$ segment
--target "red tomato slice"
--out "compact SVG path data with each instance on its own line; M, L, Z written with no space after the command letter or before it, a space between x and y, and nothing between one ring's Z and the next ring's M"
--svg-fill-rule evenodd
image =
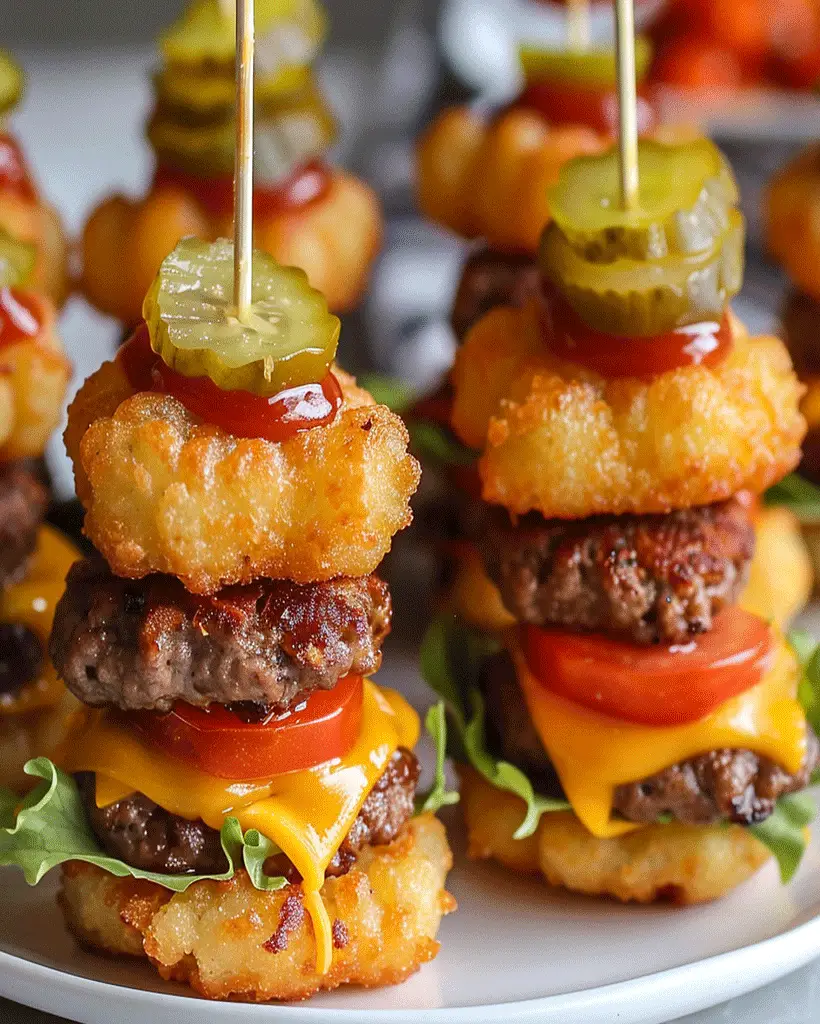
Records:
M598 88L544 79L528 84L513 106L531 109L541 114L552 125L584 125L602 134L615 136L618 132L619 118L617 95L614 88ZM656 113L646 94L640 89L637 98L637 120L639 133L643 135L652 130L657 123Z
M245 780L301 771L343 756L351 750L359 734L362 714L363 685L361 676L350 675L341 680L332 690L316 690L295 710L261 723L246 723L221 704L200 708L180 703L169 713L142 712L129 714L128 721L151 745L205 773L221 779Z
M732 332L726 313L719 322L710 321L682 327L658 336L625 338L599 331L586 324L554 289L549 287L544 289L546 297L543 316L551 350L560 358L582 365L607 378L632 377L652 377L683 367L695 365L715 366L727 357L732 345Z
M254 216L261 219L267 219L301 209L320 198L326 193L330 185L330 171L323 162L315 161L297 169L291 176L273 187L255 183L253 200ZM233 175L223 175L210 178L205 178L166 166L160 165L155 172L154 188L169 185L180 188L194 196L212 216L229 216L233 210L234 196Z
M188 377L169 368L151 349L147 326L143 322L120 350L118 357L132 386L139 391L152 390L171 394L203 421L219 426L235 436L260 438L278 443L289 439L301 431L333 422L343 400L340 385L331 371L322 381L288 389L268 398L241 391L223 390L207 377Z
M643 647L597 634L578 634L529 626L522 627L523 647L529 668L545 688L583 706L623 720L653 726L672 726L699 720L732 697L758 684L772 663L775 641L771 628L762 619L735 606L718 614L711 630L686 645L667 647Z
M3 286L0 290L0 347L11 345L23 340L37 336L41 332L44 313L41 300L34 294Z
M36 202L38 197L21 150L15 139L8 134L0 133L0 191L10 192L27 201Z

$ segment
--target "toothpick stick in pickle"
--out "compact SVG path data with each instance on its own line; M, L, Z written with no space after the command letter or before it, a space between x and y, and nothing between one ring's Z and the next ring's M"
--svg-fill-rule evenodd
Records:
M618 81L621 200L623 209L630 210L637 206L639 189L637 107L636 84L634 11L633 0L615 0L616 14L617 77Z
M244 320L250 308L252 296L253 215L253 97L254 75L254 0L237 0L236 15L236 137L234 196L234 299L239 319Z

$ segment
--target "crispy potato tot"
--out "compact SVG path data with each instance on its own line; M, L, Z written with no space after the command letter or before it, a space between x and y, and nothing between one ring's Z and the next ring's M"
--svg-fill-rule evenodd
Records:
M61 307L67 298L70 287L68 260L68 245L63 226L55 209L41 200L33 202L16 194L0 190L0 228L16 239L32 244L37 251L32 276L26 280L25 285L33 290L47 294L56 307Z
M715 900L748 879L771 857L769 852L744 826L689 826L678 823L648 826L614 839L598 839L591 835L571 812L545 813L534 836L517 842L511 837L523 818L523 801L514 795L497 790L470 769L462 767L461 801L468 829L469 855L475 859L494 859L518 872L541 872L550 884L589 894L612 896L624 902L651 902L662 898L686 905Z
M814 574L809 550L801 534L799 523L791 511L784 507L763 507L755 515L755 553L750 566L748 583L740 599L740 606L774 623L784 632L791 621L807 603L812 591Z
M200 882L178 895L152 884L116 878L90 865L71 864L64 867L61 905L71 929L82 941L110 952L147 955L164 978L187 982L205 998L256 1001L303 999L320 990L331 990L345 983L371 987L399 983L436 955L440 946L435 938L442 917L456 908L454 899L442 888L452 860L443 825L431 814L412 819L391 845L365 848L348 875L326 880L321 894L333 925L334 945L332 966L326 976L316 975L314 931L301 901L301 887L293 885L274 893L255 890L243 871L228 883Z
M759 493L797 466L806 424L798 408L802 391L783 343L775 337L751 337L737 318L732 319L734 345L728 357L714 369L696 365L666 373L647 381L635 378L606 379L575 364L559 360L550 353L540 327L536 304L521 309L501 308L492 311L472 329L455 357L452 425L465 444L483 451L479 464L484 500L503 505L516 515L536 509L546 517L579 518L598 513L653 513L724 500L743 488Z
M584 126L551 127L537 112L515 108L488 122L464 106L445 110L419 140L417 154L417 200L425 215L466 238L484 237L491 247L536 252L541 232L549 220L547 189L556 182L561 165L574 156L602 152L612 141Z
M82 244L83 265L82 290L90 302L98 309L130 325L141 320L143 300L164 258L183 236L192 235L208 240L232 236L232 218L212 216L195 196L181 188L163 185L138 201L118 195L108 198L93 212L84 229ZM332 310L343 313L355 305L364 289L382 238L382 215L378 200L369 186L342 170L330 171L330 187L324 195L303 208L255 218L255 245L271 254L281 263L300 267L307 272L311 285L324 293Z
M785 269L794 282L804 291L820 301L820 145L815 144L802 151L773 177L767 188L763 205L765 234L768 247L772 255Z
M55 329L54 311L47 299L42 299L42 328L36 336L0 348L0 461L41 456L50 436L60 420L63 401L71 374L71 367Z
M87 380L71 407L65 440L74 465L77 491L87 510L85 531L117 575L138 578L155 571L177 575L192 592L211 593L225 585L267 577L307 582L370 574L390 548L393 534L411 522L409 499L418 485L420 466L407 452L408 434L400 418L371 399L349 376L337 370L345 401L333 424L309 429L282 443L237 438L212 425L203 424L173 397L154 393L133 393L119 365L107 363Z

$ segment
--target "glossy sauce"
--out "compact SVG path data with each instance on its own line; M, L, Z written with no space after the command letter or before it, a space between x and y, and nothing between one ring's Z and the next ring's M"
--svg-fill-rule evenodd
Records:
M728 317L725 313L720 322L709 321L683 327L658 336L624 338L596 330L583 322L566 300L553 289L545 288L543 323L550 349L557 357L583 366L607 378L637 377L650 378L678 369L693 366L713 367L721 363L732 350L732 332Z
M261 397L245 391L228 391L220 388L207 377L188 377L169 368L151 349L147 326L143 322L119 352L118 358L132 387L137 391L152 391L169 394L178 399L194 415L237 436L260 438L277 443L290 439L301 431L331 423L342 404L342 392L336 377L329 372L323 381L290 388L270 397Z
M327 166L318 160L297 169L290 177L275 187L258 184L254 185L254 215L264 220L300 209L322 197L329 189L330 175ZM179 188L193 195L210 214L218 217L231 215L234 201L232 175L204 178L160 164L156 171L153 185L155 189L165 185Z
M0 349L37 336L42 329L43 313L41 302L35 294L26 292L10 287L1 287L0 292Z
M583 125L603 134L615 136L618 132L619 120L617 95L614 88L598 88L549 80L535 81L526 86L513 106L531 109L541 114L553 125ZM639 90L637 102L638 133L644 134L652 130L657 124L657 115L646 93Z
M14 194L28 201L34 202L38 200L37 192L29 175L28 169L20 148L15 139L8 134L0 133L0 191Z

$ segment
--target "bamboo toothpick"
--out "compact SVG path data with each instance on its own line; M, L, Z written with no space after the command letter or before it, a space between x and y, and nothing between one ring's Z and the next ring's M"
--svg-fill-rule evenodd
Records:
M567 0L567 33L569 49L576 51L584 51L589 48L591 35L590 22L590 0Z
M634 12L633 0L615 0L616 12L617 77L618 83L621 202L624 210L633 210L637 206L639 187L636 78Z
M254 0L236 0L236 132L234 190L234 301L239 319L243 320L249 311L252 300L253 211L253 111L254 89Z

